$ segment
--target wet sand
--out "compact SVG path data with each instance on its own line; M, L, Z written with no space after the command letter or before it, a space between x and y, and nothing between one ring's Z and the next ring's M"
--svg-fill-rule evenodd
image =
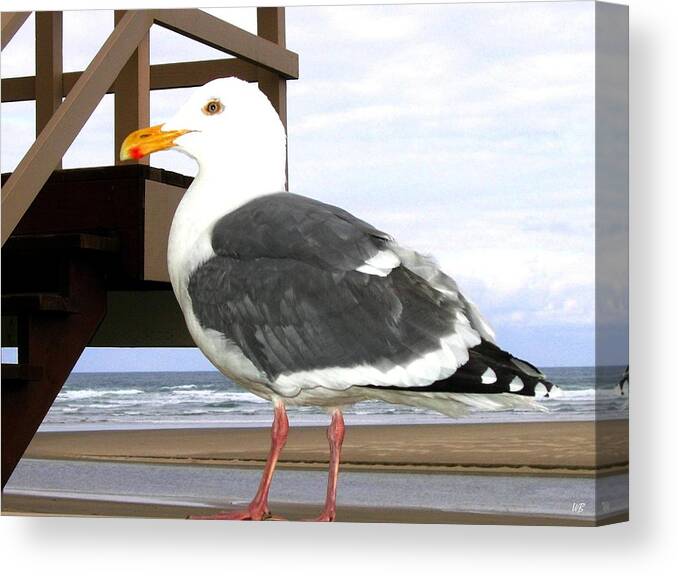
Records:
M622 472L628 470L628 420L597 422L545 422L482 424L430 424L391 426L350 426L347 430L342 456L342 469L354 470L443 473L521 474L589 477ZM26 453L26 457L44 459L92 460L248 467L262 467L268 454L270 430L255 428L213 428L209 429L173 429L70 432L46 432L37 434ZM280 461L280 467L321 469L327 466L328 452L324 427L296 427L290 429L289 439Z

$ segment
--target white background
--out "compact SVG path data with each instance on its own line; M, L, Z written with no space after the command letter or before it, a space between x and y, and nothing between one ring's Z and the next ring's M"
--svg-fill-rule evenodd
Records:
M631 523L595 529L516 527L311 524L190 523L181 521L119 520L3 517L0 521L1 562L7 574L188 574L245 572L255 574L432 573L585 574L600 570L652 574L673 573L678 566L676 510L677 467L676 463L675 358L677 214L676 149L678 86L678 34L676 2L669 0L637 0L628 2L631 10L631 361L635 391L632 404L631 454ZM165 0L157 3L146 0L140 4L106 2L96 8L199 7L201 2ZM56 3L6 0L4 10L56 9ZM67 1L58 3L60 9L93 9L92 3ZM221 0L220 6L239 5Z

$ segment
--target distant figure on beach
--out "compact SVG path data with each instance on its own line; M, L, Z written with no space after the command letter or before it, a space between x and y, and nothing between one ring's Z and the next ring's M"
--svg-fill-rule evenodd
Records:
M624 395L624 384L628 385L629 383L629 367L628 364L619 382L619 387L621 396L622 395Z
M288 434L287 405L324 406L332 416L327 435L331 449L326 504L317 521L333 521L336 515L336 493L341 446L345 433L341 407L370 398L432 409L454 417L469 410L544 409L535 399L558 391L539 369L496 346L494 332L479 311L432 259L399 245L391 236L340 208L286 191L286 132L275 110L257 85L230 78L213 81L196 90L176 115L164 124L132 132L122 144L121 159L139 158L160 150L175 149L197 160L200 172L186 192L174 216L168 244L168 266L172 285L193 339L210 361L226 376L274 405L271 448L259 488L247 509L200 518L261 520L272 517L268 504L270 481Z

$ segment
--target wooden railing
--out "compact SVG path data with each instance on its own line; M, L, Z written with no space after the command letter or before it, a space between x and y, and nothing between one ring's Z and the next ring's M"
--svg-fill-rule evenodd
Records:
M125 135L149 122L150 90L195 87L217 77L234 76L257 83L270 99L286 126L286 80L298 78L298 55L285 48L284 8L257 8L257 36L197 9L116 11L114 29L86 69L81 72L62 73L62 14L58 12L36 12L36 77L2 78L2 102L36 100L36 140L22 159L2 189L2 245L7 240L55 168L59 168L62 158L106 93L115 93L115 145L117 150ZM218 60L150 65L149 30L153 23L237 57ZM29 13L2 13L2 49L8 43L27 18Z
M3 13L1 19L1 28L0 32L1 38L1 48L4 49L7 44L13 37L29 16L31 12L16 12L12 13Z

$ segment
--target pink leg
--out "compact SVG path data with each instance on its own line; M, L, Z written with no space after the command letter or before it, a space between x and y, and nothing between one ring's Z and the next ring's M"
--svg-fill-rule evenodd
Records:
M330 447L330 457L328 481L326 499L324 508L321 514L314 520L317 521L333 522L336 516L336 497L338 476L341 450L345 432L345 427L342 414L339 409L335 409L332 415L332 419L327 431L327 435Z
M274 419L272 427L272 441L266 465L264 469L258 490L252 501L245 510L218 513L213 515L201 516L191 516L192 519L219 520L262 520L273 518L268 507L268 496L271 482L277 461L287 440L289 425L284 405L276 402L274 409Z

